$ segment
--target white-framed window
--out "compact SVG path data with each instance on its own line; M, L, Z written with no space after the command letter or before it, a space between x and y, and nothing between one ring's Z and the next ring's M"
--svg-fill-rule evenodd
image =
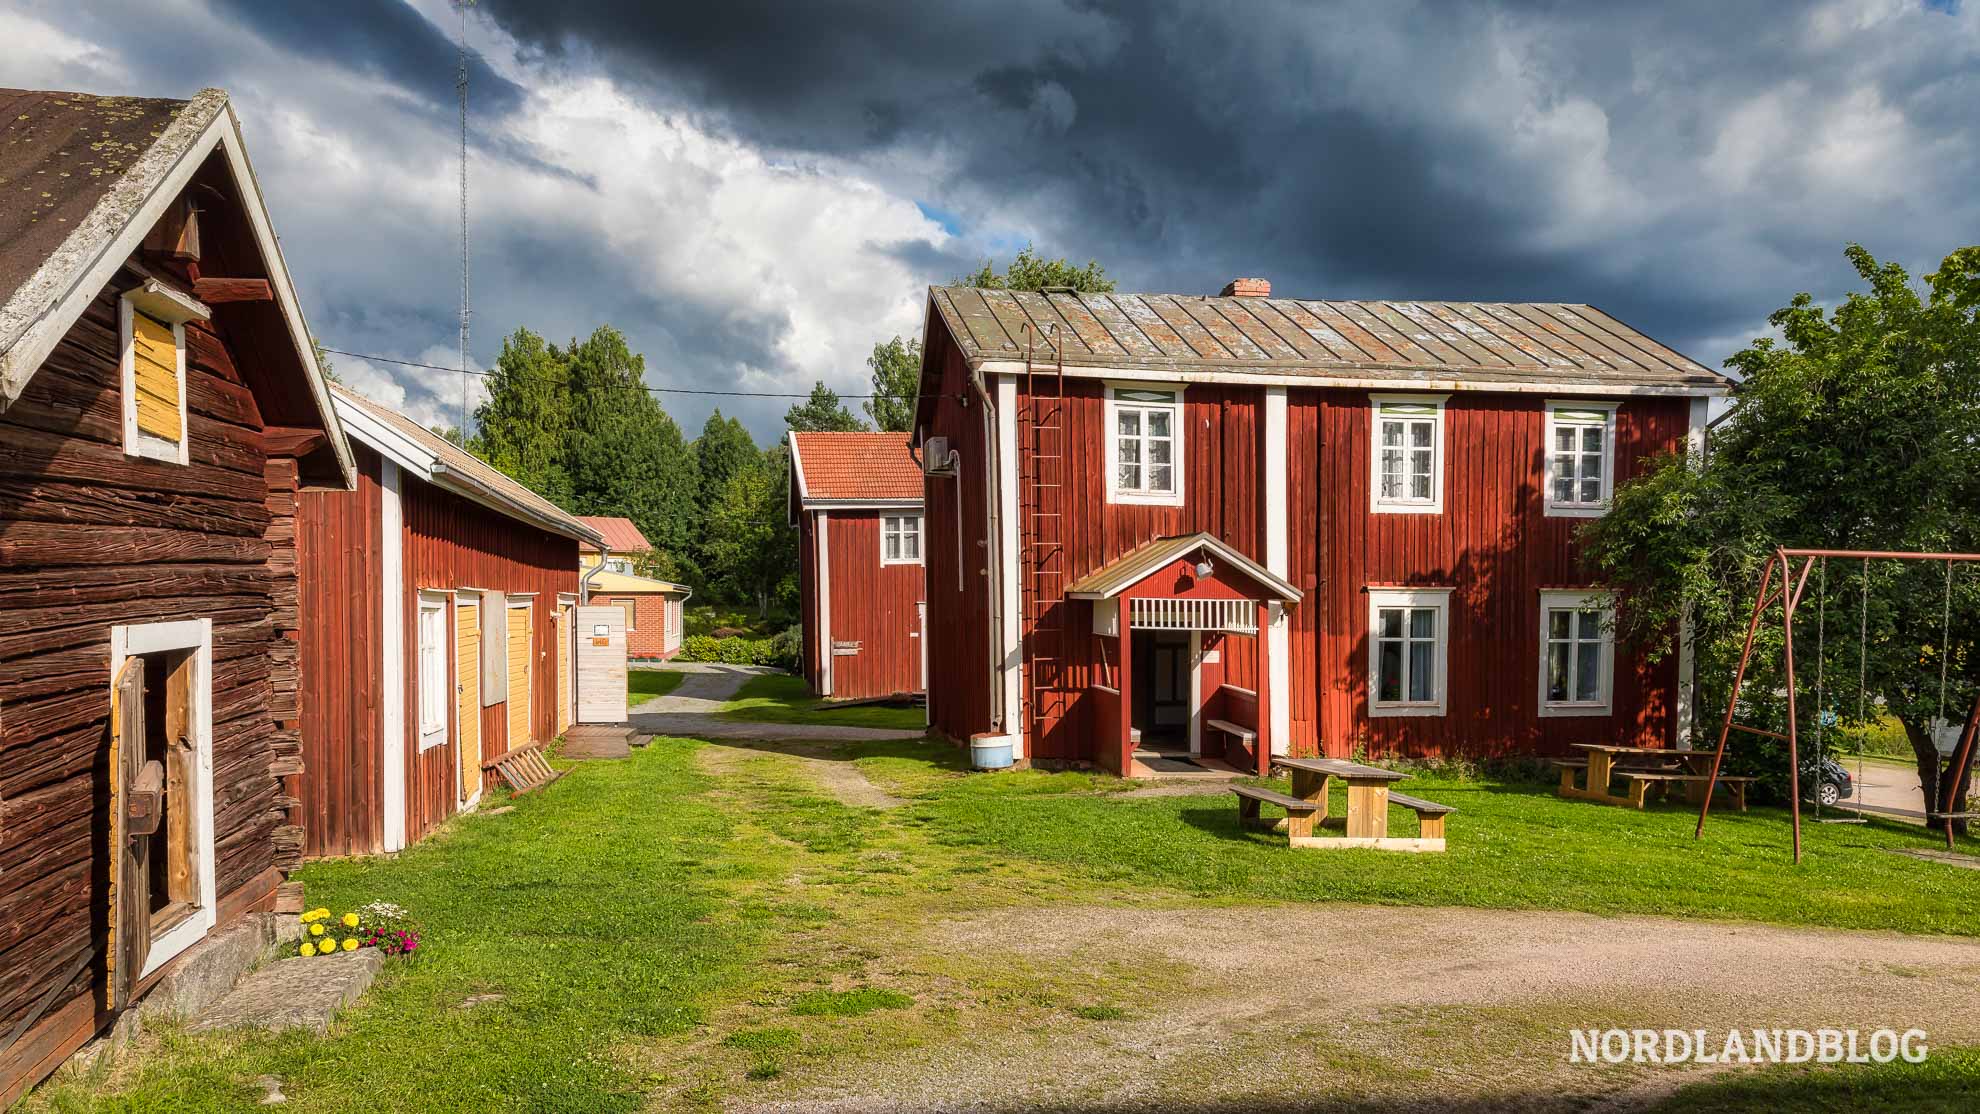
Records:
M120 364L124 453L129 456L180 464L188 463L187 434L185 322L208 317L210 311L193 299L153 280L125 293L119 301L120 335Z
M1541 716L1606 716L1612 711L1614 655L1612 632L1613 602L1606 593L1578 591L1542 591L1539 616L1540 630L1539 693Z
M1378 513L1442 513L1444 481L1444 425L1446 396L1371 395L1371 509Z
M1553 517L1599 517L1607 511L1612 491L1616 403L1551 401L1547 405L1546 438L1546 513Z
M918 514L894 515L885 513L881 517L881 565L918 564L922 563L922 516Z
M419 749L423 751L443 743L447 740L449 723L448 710L452 686L448 684L448 629L446 596L423 592L420 596L417 627L417 692L419 715Z
M1413 589L1369 589L1369 714L1373 716L1440 716L1445 714L1448 646L1449 588L1421 588Z
M1185 449L1183 391L1178 385L1109 384L1105 407L1108 502L1182 506Z

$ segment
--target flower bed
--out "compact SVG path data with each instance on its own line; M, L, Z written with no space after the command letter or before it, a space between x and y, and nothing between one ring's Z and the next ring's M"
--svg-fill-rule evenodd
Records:
M296 953L304 958L375 947L388 956L410 954L418 949L421 937L419 926L403 908L387 902L373 902L335 918L325 906L310 910L300 917L304 934Z

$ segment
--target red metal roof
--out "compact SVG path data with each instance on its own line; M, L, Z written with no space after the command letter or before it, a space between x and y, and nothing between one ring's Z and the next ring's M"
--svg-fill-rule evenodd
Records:
M790 436L799 479L799 496L804 504L859 502L912 502L919 505L923 498L923 476L910 451L910 439L907 433L879 432L793 432Z
M630 519L623 517L599 516L576 516L579 521L599 532L605 539L608 550L613 553L634 553L650 551L654 548Z

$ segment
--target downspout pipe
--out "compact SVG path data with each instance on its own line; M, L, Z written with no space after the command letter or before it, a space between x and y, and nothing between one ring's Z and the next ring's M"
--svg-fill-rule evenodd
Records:
M1003 613L1002 584L1008 572L1001 567L1001 547L998 543L998 507L1002 494L996 489L1001 482L1002 462L999 458L996 405L980 370L972 369L969 375L970 384L983 404L983 424L988 463L985 469L985 535L988 609L990 618L987 634L989 659L992 665L989 678L992 725L993 732L1004 733L1009 716L1004 704L1003 675L1007 648L1002 646ZM963 511L960 481L957 482L957 513L959 524Z
M609 549L601 544L598 548L600 558L599 562L581 576L579 586L579 605L588 605L590 586L593 577L604 570L606 566L605 562L609 555Z

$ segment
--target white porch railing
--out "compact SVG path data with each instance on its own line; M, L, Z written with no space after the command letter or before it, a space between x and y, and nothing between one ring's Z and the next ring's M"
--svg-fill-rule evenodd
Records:
M1167 599L1131 598L1130 602L1130 623L1135 630L1193 630L1245 634L1256 634L1258 601L1246 599L1205 599L1189 598Z

